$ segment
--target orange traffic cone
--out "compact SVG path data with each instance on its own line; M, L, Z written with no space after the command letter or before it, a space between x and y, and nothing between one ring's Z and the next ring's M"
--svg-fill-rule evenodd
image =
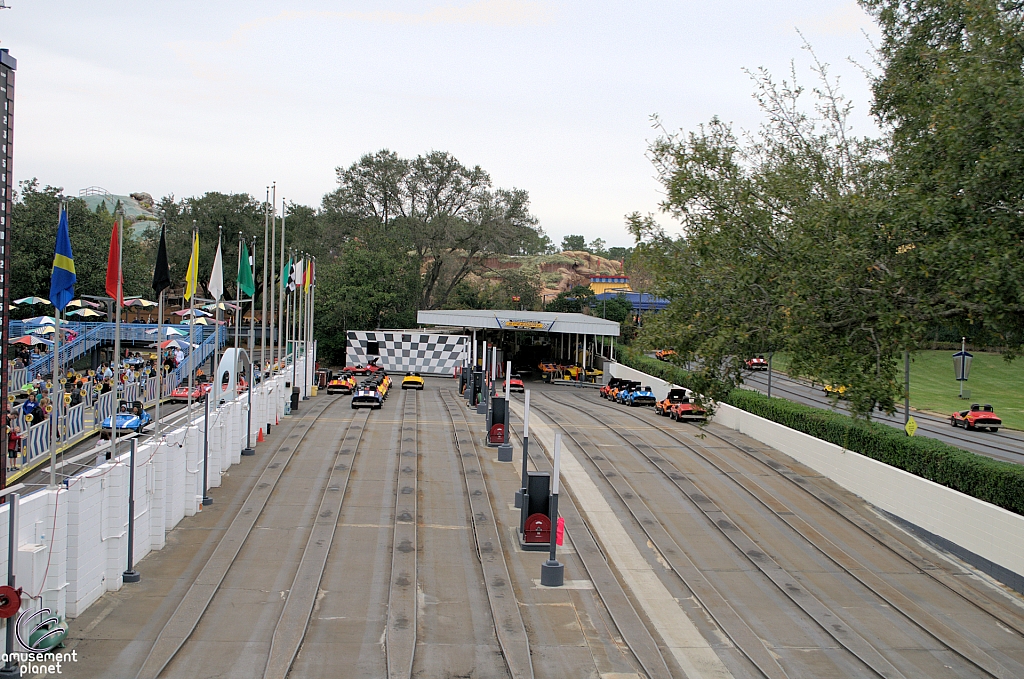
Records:
M275 415L275 426L278 426L279 424L279 416L277 415Z
M259 431L257 439L257 443L264 442L264 439L263 428L260 428Z

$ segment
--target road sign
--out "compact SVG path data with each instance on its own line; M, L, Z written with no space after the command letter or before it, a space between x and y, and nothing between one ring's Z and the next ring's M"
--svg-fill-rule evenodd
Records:
M904 428L906 432L910 437L914 436L918 428L916 422L913 417L910 417Z

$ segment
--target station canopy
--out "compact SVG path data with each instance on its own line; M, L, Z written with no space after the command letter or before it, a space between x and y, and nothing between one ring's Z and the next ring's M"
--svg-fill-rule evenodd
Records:
M417 315L418 324L483 329L543 332L562 334L577 334L618 337L620 333L620 323L577 313L563 313L508 310L420 310Z

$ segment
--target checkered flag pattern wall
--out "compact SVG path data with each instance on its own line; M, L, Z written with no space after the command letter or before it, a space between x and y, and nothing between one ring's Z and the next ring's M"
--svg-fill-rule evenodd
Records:
M349 331L346 352L347 366L364 365L374 358L378 358L378 364L389 372L419 372L423 374L452 376L468 357L468 337L464 335L444 335L416 333Z

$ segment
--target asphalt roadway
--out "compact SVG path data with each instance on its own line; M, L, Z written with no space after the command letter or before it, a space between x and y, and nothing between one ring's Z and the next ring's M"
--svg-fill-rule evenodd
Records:
M1024 677L1024 598L917 540L857 498L778 452L715 424L702 429L601 400L595 390L532 383L530 457L534 467L548 471L554 433L563 435L561 510L568 538L558 557L565 566L565 586L551 589L538 584L545 553L520 551L515 536L519 513L511 504L519 481L522 397L513 398L514 463L499 463L483 442L483 418L466 408L451 380L428 379L424 392L393 392L381 411L351 410L348 397L322 395L302 403L300 412L275 427L256 455L232 467L212 493L216 502L169 533L166 547L138 562L142 582L105 595L72 623L66 651L77 651L74 677L520 677L625 679L629 677Z
M957 447L1004 461L1024 464L1024 432L1006 429L995 432L967 430L950 426L949 414L941 415L912 409L911 414L918 425L916 435L939 439ZM848 414L849 410L843 399L834 404L825 393L821 386L773 372L772 379L772 395L808 405ZM892 416L876 410L872 414L872 419L902 430L904 425L904 413L901 405ZM763 393L767 392L767 371L747 372L743 377L746 385ZM969 407L971 401L964 401L964 408Z

